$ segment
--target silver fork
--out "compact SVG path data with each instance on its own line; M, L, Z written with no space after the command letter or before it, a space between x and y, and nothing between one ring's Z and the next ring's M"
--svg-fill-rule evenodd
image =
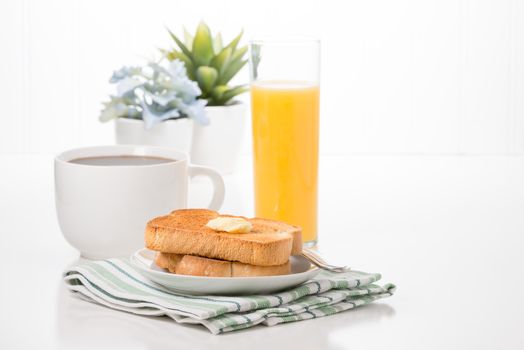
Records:
M307 248L303 248L301 255L313 264L320 268L333 272L348 272L351 268L347 266L339 266L330 264L323 259L318 253L311 249Z

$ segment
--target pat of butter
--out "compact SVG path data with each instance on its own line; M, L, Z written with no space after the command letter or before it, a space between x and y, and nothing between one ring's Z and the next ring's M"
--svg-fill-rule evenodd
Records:
M230 217L218 217L211 220L205 225L208 227L216 231L219 231L231 233L246 233L250 232L252 228L252 223L242 218Z

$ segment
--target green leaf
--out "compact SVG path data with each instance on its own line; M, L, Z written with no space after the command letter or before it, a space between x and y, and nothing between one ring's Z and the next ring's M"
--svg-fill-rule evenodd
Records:
M248 49L248 46L246 45L234 51L234 52L231 58L232 62L234 60L242 59L243 57L246 53Z
M224 48L222 51L211 60L210 65L215 68L216 68L219 73L219 75L222 75L227 67L231 56L232 51L231 48Z
M203 97L207 97L209 95L215 85L216 81L217 81L218 73L216 69L212 67L206 66L200 66L196 71L196 77L200 88L201 88Z
M245 92L249 91L248 87L244 85L240 85L242 86L237 86L226 91L222 94L220 101L222 105L224 105L230 100L234 97Z
M169 33L172 38L176 43L185 55L191 59L192 61L193 59L192 54L186 46L168 29L167 29Z
M223 47L223 43L221 33L218 33L213 40L213 49L215 54L216 54L222 51Z
M221 74L218 84L227 84L238 72L247 62L247 60L244 60L238 59L234 61L230 61L230 63L226 69L223 74Z
M164 57L165 56L168 60L172 60L175 59L171 57L173 57L170 51L165 49L159 48L158 49Z
M188 47L192 47L193 43L193 38L192 34L189 33L185 27L183 27L184 37L184 42L187 48Z
M204 22L200 22L193 40L193 44L192 48L193 54L193 59L197 66L204 66L209 64L214 55L212 39L210 31L208 26Z
M212 92L211 95L215 100L220 100L225 92L230 89L229 88L227 85L219 85L215 87Z
M235 51L236 47L238 44L243 34L243 29L234 39L225 47L228 47Z

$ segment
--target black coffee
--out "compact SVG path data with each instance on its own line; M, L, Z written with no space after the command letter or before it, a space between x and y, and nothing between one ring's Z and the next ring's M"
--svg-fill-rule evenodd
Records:
M131 156L124 155L120 156L105 156L91 157L79 158L68 161L71 163L87 165L100 166L135 166L152 165L175 162L175 160L166 158L149 156Z

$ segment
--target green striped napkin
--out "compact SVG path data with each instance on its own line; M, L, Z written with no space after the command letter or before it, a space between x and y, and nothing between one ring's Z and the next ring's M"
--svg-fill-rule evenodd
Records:
M380 275L354 271L341 274L336 274L323 271L314 279L292 289L270 295L238 296L194 296L175 293L143 277L128 261L120 259L87 262L68 269L63 275L69 289L82 298L94 302L119 310L142 315L157 316L168 316L180 323L201 324L214 334L218 334L246 328L261 324L269 326L290 322L311 319L330 315L370 303L375 300L393 295L396 286L389 284L380 286L373 283L380 279Z

